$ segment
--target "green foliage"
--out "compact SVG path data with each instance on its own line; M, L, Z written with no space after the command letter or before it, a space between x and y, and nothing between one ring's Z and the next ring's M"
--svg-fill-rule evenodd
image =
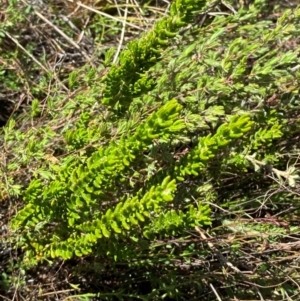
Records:
M186 34L180 35L181 29L193 21L194 14L216 4L212 1L187 1L177 0L171 5L170 16L159 21L150 32L128 44L127 48L101 81L97 79L97 72L92 67L84 79L88 87L71 100L57 99L62 110L52 110L49 124L56 128L55 119L67 120L59 130L47 128L32 129L25 134L17 130L14 137L8 129L15 126L11 122L5 130L4 140L6 144L26 142L22 164L28 164L36 160L34 176L22 194L25 204L11 221L11 228L21 235L19 245L26 251L27 259L71 258L95 255L117 270L118 264L125 265L151 284L152 289L145 298L156 300L167 297L188 300L191 284L197 294L204 294L203 286L210 281L219 281L232 287L231 278L239 283L241 275L237 272L229 277L223 274L230 265L224 265L213 275L206 275L206 267L199 263L221 255L217 250L223 249L235 259L242 257L252 242L254 246L261 241L260 232L271 243L276 243L285 235L287 228L284 222L274 219L269 223L252 223L260 211L289 212L290 205L299 210L297 189L298 185L299 123L299 58L300 46L293 43L299 34L300 9L285 12L275 23L261 16L265 4L263 0L239 9L235 14L213 14L209 24L184 28ZM39 162L46 158L42 150L50 146L50 139L60 139L60 148L53 147L47 162ZM71 74L68 80L71 88L76 88L83 77L79 71ZM33 101L31 119L38 118L42 113L37 103ZM248 236L232 243L228 233ZM214 238L219 235L228 239L216 248ZM258 283L264 274L262 268L251 281ZM35 144L34 137L43 136L42 142ZM236 290L229 288L228 294L235 297ZM233 221L234 217L243 217L246 221ZM56 106L50 99L47 105L52 108ZM185 266L193 267L193 263L197 268L186 271ZM211 238L205 238L205 230L210 234ZM268 278L264 284L272 287ZM107 55L108 62L112 54L110 50ZM138 288L133 293L139 297Z
M185 126L183 120L177 118L182 107L176 101L172 100L150 115L145 122L138 127L135 134L130 137L121 136L120 141L112 141L107 147L103 147L96 151L87 159L82 162L72 160L63 165L59 170L54 181L48 181L46 189L41 179L32 181L28 188L24 197L28 204L20 212L12 224L14 228L24 227L29 228L34 227L40 234L43 229L47 229L47 221L55 220L57 224L61 223L61 235L63 240L67 232L62 229L73 228L80 232L84 231L85 235L79 239L73 232L66 242L58 244L58 232L56 235L54 247L44 238L44 245L52 248L51 255L70 259L74 251L77 256L91 252L91 243L95 243L100 237L109 238L112 232L125 235L132 227L144 222L152 210L154 212L161 208L162 203L173 199L172 195L176 189L175 180L170 181L170 176L166 177L160 186L152 186L143 197L138 197L141 193L134 197L119 203L113 212L110 208L105 214L97 210L101 204L100 199L112 191L119 181L124 181L129 171L128 167L135 162L138 154L147 150L147 146L155 139L169 139L171 135L183 130ZM36 242L36 249L43 248ZM91 212L95 218L91 220ZM30 234L31 243L32 245L32 234ZM192 215L196 214L191 210Z
M162 18L161 20L157 21L153 29L138 40L134 40L128 44L127 49L123 51L119 59L119 64L111 67L109 72L104 79L105 86L102 103L107 105L114 106L117 102L121 105L129 106L134 96L144 93L152 88L154 84L154 80L143 74L160 59L163 49L167 48L170 44L169 39L174 38L182 27L193 21L194 13L202 10L207 1L203 0L192 1L190 0L178 0L171 4L170 12L170 16Z

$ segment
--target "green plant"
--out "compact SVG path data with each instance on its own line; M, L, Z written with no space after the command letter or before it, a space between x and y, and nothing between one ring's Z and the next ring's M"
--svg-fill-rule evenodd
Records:
M109 299L114 297L150 300L158 300L162 298L185 299L207 294L207 288L218 286L220 294L234 298L238 296L254 298L262 292L257 288L266 287L265 296L276 300L278 291L269 287L281 287L285 294L287 287L282 286L284 275L289 269L276 261L284 252L283 244L289 231L298 236L299 228L291 226L290 207L298 214L299 121L299 46L295 41L299 33L300 9L284 11L276 22L262 16L267 2L259 1L241 8L234 14L210 13L213 17L202 27L191 26L183 36L178 34L181 27L191 22L194 11L204 12L203 2L174 2L170 16L159 21L152 31L130 44L120 57L118 64L111 67L106 76L99 80L96 69L87 67L70 74L68 81L71 89L79 89L81 82L87 85L70 99L65 95L48 99L47 115L33 102L31 120L45 116L48 126L30 130L25 134L16 130L16 138L10 133L4 137L8 146L15 139L18 146L26 140L23 161L14 160L13 168L20 162L34 165L33 177L22 194L25 204L11 221L11 228L15 230L28 261L41 261L53 258L73 259L77 257L94 256L100 266L92 270L102 282L104 265L109 266L111 291L107 291L104 285L97 296ZM250 278L240 269L252 269L256 268ZM139 281L151 288L146 290L134 285ZM217 7L215 1L207 1L205 8ZM43 142L34 144L37 135L43 136ZM269 219L262 216L269 211L275 216ZM270 252L269 265L265 266L264 259ZM253 258L257 260L252 264L246 264ZM263 248L271 245L267 254ZM43 161L47 152L49 160ZM207 300L215 298L212 293Z
M180 28L192 22L195 13L200 11L204 8L206 1L200 0L195 1L183 0L177 0L171 5L170 12L170 16L163 18L157 22L152 30L139 39L129 43L126 50L122 52L119 58L119 64L111 67L108 73L103 80L105 84L102 103L107 105L114 106L117 102L122 106L128 107L133 97L144 93L152 88L154 84L154 80L144 74L148 69L159 61L163 49L167 48L170 44L169 39L175 37L178 33Z

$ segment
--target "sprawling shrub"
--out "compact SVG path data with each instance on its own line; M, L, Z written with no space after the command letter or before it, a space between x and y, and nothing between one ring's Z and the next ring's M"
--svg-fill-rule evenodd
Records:
M66 155L41 166L24 193L25 205L12 220L11 226L21 234L21 246L26 250L27 258L46 259L58 257L68 259L92 254L116 268L122 264L133 270L136 280L144 270L143 280L150 282L149 300L164 296L188 298L188 294L205 293L204 283L237 283L250 280L240 271L242 265L229 262L215 246L216 242L203 246L203 241L209 241L205 230L214 238L229 233L249 235L253 247L264 239L278 243L277 239L288 230L298 232L298 227L288 229L285 223L261 217L261 212L278 214L289 211L289 206L299 211L297 163L299 151L299 54L300 48L298 44L300 9L286 10L275 22L262 14L267 5L262 0L241 8L236 12L231 6L228 13L215 13L216 2L178 1L172 3L170 16L159 21L153 29L138 40L131 42L120 57L118 64L112 66L105 77L87 79L90 89L76 95L73 100L89 103L74 124L55 134L63 135L62 152ZM209 263L214 253L223 267L235 272L231 279L217 273L206 272L205 261ZM231 248L220 242L218 248L229 249L234 259L243 257L245 245L239 240ZM192 25L196 13L202 18L207 15L214 16L202 26ZM250 281L259 283L265 271L262 267ZM253 222L257 218L266 223L259 226ZM232 222L237 216L244 217L238 223ZM155 279L160 268L161 283ZM267 276L263 284L270 285L274 279L268 283ZM129 291L139 294L132 286ZM255 285L254 293L261 294ZM235 287L229 291L235 295Z

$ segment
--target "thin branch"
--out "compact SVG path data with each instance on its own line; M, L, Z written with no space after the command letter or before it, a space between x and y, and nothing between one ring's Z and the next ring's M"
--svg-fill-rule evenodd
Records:
M215 295L218 300L218 301L222 301L219 295L213 285L210 283L210 286Z
M87 61L93 65L90 58L80 47L77 43L70 38L62 31L50 21L45 17L37 11L35 10L34 9L35 14L39 17L49 25L56 31L67 41L73 46L81 52Z
M6 31L3 31L6 36L10 39L27 55L43 70L48 74L51 72L40 62L31 54L22 46L19 42ZM69 91L67 87L58 79L55 73L53 73L54 78L59 81L62 86L67 92Z
M124 15L124 19L122 29L120 40L117 51L116 52L113 60L113 64L115 64L116 63L122 48L122 46L124 39L126 28L126 21L128 12L128 8L126 5ZM126 0L126 4L128 4L128 0Z
M84 8L95 13L111 19L118 22L122 22L124 21L120 19L111 15L105 13L88 6L77 1L71 0L66 0L73 3L75 3L79 6ZM129 22L125 21L128 26L141 30L142 30L142 28L134 24L130 23Z

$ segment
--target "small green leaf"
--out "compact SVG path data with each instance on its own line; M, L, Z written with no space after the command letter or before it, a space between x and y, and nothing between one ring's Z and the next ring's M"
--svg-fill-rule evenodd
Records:
M120 229L118 225L115 221L112 221L111 224L112 229L117 233L122 233L121 227Z
M101 226L101 228L102 232L105 237L108 238L110 237L110 233L107 229L103 223Z

